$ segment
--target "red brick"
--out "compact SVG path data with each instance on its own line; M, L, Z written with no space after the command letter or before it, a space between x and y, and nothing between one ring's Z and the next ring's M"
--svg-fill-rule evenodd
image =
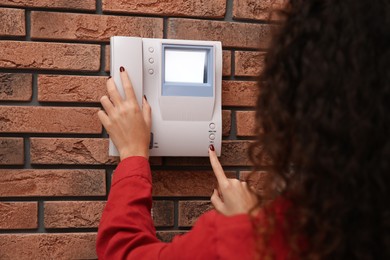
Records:
M235 76L259 76L263 69L264 65L265 52L258 52L240 51L236 51L235 54Z
M214 208L210 202L211 201L180 201L179 204L179 209L178 222L180 227L188 227L193 226L197 219L204 213Z
M87 76L77 76L55 75L38 75L38 101L43 102L93 102L98 103L103 95L107 95L106 86L107 77Z
M0 235L0 259L97 259L96 250L96 233L63 233L61 234L4 234Z
M223 142L222 150L222 154L220 158L219 159L222 165L225 166L248 166L252 165L248 157L248 150L249 146L251 143L251 141L242 141L231 140L227 141Z
M106 195L105 170L48 170L44 169L40 170L34 169L2 169L0 172L0 197L17 197L40 196L102 196Z
M230 76L231 74L231 53L230 51L226 51L224 50L222 54L223 54L223 68L222 72L223 76ZM108 72L110 71L110 47L108 44L105 48L105 71Z
M33 42L9 41L0 41L0 49L2 50L2 54L0 58L0 68L29 69L65 70L74 71L98 71L100 66L100 45L79 44L57 43ZM19 55L15 55L16 52Z
M38 221L37 219L38 215L38 211L37 202L0 202L0 229L33 229L38 228Z
M221 21L198 20L192 19L169 18L168 23L168 38L177 39L208 40L217 41L221 41L224 47L251 48L267 48L270 40L270 31L271 25L263 24L237 23Z
M174 205L173 201L165 201L167 200L162 201L158 200L159 201L153 201L152 211L152 215L155 227L166 227L173 226L174 224Z
M108 139L98 138L31 138L31 164L71 164L69 165L77 164L86 164L97 165L104 164L111 165L119 163L119 157L114 157L108 156L108 148L109 144ZM152 165L161 165L162 162L161 157L151 157L149 160Z
M105 48L105 69L104 67L105 72L110 72L110 45L106 45Z
M32 96L32 74L10 73L0 73L0 100L26 101L30 101Z
M245 141L227 140L223 142L221 154L221 157L218 158L223 166L250 166L251 163L248 156L248 149L251 141ZM165 161L167 165L178 166L193 166L191 165L200 166L210 166L209 158L205 157L166 157Z
M233 19L254 20L267 20L265 21L274 20L279 20L280 18L275 13L271 12L282 8L284 0L264 0L260 1L256 0L234 0L233 3Z
M188 232L186 231L178 230L174 230L172 231L158 231L156 232L157 237L160 241L168 243L172 241L175 236L183 235L184 234Z
M67 40L90 41L108 41L111 36L117 35L136 36L152 38L163 38L163 20L160 18L154 18L115 16L104 15L84 14L59 13L51 12L32 12L31 17L32 24L31 27L31 37L34 39L50 39Z
M231 127L231 111L229 110L223 110L222 113L222 135L224 136L228 136L230 135Z
M231 74L231 52L229 51L223 51L223 67L222 72L223 76L230 76Z
M153 171L152 175L153 177L153 196L171 196L178 197L183 196L210 197L214 188L215 188L217 184L215 176L212 171ZM226 172L226 175L232 178L236 177L234 172Z
M219 18L223 18L226 11L226 0L220 0L209 1L195 0L190 1L182 0L153 1L146 2L141 0L130 1L123 0L103 0L103 12L114 12L136 14L150 14L162 16L183 16L196 17Z
M99 223L103 210L105 206L105 201L54 201L52 202L45 202L44 207L44 222L45 228L90 228L97 227Z
M0 36L23 36L26 34L25 27L25 11L20 9L4 8L0 8L0 19L2 26L1 24L0 31Z
M93 228L98 227L102 213L106 203L105 201L58 201L54 202L45 202L44 211L44 218L45 228ZM173 201L154 201L152 211L153 219L155 226L160 227L174 226L174 206ZM0 205L0 213L1 211L1 203Z
M34 7L52 9L76 10L96 10L96 0L65 0L67 1L61 0L16 0L18 1L12 0L0 0L0 5L3 6L27 7Z
M98 108L82 108L60 107L38 107L16 106L4 106L0 108L1 121L4 121L0 126L0 132L22 133L24 132L35 133L101 133L102 129L102 126L97 116Z
M24 163L24 143L23 138L16 138L0 137L0 165L23 165ZM0 118L0 123L1 121L1 116Z
M114 164L118 163L118 158L108 156L108 139L94 138L31 138L31 163L36 164Z
M44 218L45 228L94 228L98 227L102 213L106 203L105 201L58 201L54 202L45 202L44 211ZM162 201L158 200L153 202L152 215L155 226L160 227L168 227L174 225L174 206L173 201ZM1 203L0 205L0 213L1 211Z
M256 135L255 131L256 121L256 116L255 118L256 112L254 111L237 111L236 114L237 134L237 136L254 136Z
M253 107L256 105L258 94L258 89L257 82L253 81L223 81L222 92L222 106L247 107Z

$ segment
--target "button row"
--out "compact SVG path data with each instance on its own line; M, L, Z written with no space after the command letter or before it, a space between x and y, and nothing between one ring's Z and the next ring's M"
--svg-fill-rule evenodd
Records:
M152 75L154 74L154 70L153 69L149 69L148 72L151 76ZM154 49L153 47L149 47L148 49L150 53L154 53ZM153 58L149 58L149 60L148 60L150 64L153 64L154 63L154 59Z
M211 140L215 140L215 135L216 134L212 133L209 135L209 139ZM209 128L213 130L214 128L215 130L215 124L214 123L210 123L209 126Z

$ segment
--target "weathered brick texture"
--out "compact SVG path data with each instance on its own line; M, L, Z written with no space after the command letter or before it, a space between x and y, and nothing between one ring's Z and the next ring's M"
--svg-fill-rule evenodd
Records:
M174 18L170 18L168 22L168 38L177 39L208 40L221 41L224 47L253 48L253 49L260 48L268 48L270 37L270 25L263 24L239 23L216 21L201 20Z
M48 170L44 169L40 170L36 169L0 169L0 197L17 197L40 196L102 196L106 195L105 170L74 170L70 169L62 170Z
M96 233L65 233L61 234L0 234L0 259L22 259L20 260L29 259L96 259Z
M104 208L107 203L104 201L52 201L44 203L44 225L46 229L61 228L97 228ZM153 202L152 213L155 226L160 227L170 227L174 225L174 206L173 201L162 201L158 200ZM2 209L2 205L0 202L0 212L7 212ZM36 222L36 207L35 209L35 222ZM25 204L22 209L26 208ZM3 208L6 206L11 207L6 204ZM30 224L33 220L29 220ZM0 224L0 230L2 227L0 222Z
M21 107L11 106L0 107L0 112L2 124L0 126L0 131L7 133L24 133L22 132L38 133L101 133L102 127L100 122L97 116L98 108L77 108L37 107L29 107L25 106Z
M63 201L59 202L55 201L51 201L49 202L45 202L44 207L44 224L45 228L89 228L98 226L105 203L104 201Z
M0 202L0 229L34 229L38 227L38 209L37 202Z
M231 129L231 111L229 110L223 110L222 113L222 132L223 136L229 136Z
M223 106L244 107L252 107L256 105L258 90L257 82L253 81L223 81L222 94L222 102Z
M180 171L177 170L173 171L153 171L153 196L171 196L175 197L186 196L203 197L207 197L211 196L213 190L217 184L214 173L211 171L192 171L188 170ZM226 175L232 178L236 177L234 172L226 172Z
M225 15L226 7L226 1L222 0L205 1L199 0L188 1L184 0L172 0L147 2L140 0L126 1L128 0L103 0L103 12L114 12L136 14L149 14L165 16L193 16L198 17L221 18Z
M110 36L119 35L138 36L152 38L161 38L163 35L163 20L159 18L127 17L102 15L82 14L59 13L51 12L32 12L31 16L32 22L32 27L31 36L35 39L49 39L66 40L89 41L109 41Z
M67 1L61 0L16 0L18 1L12 0L0 0L0 6L4 6L27 7L32 7L54 9L77 10L96 10L96 0L65 0Z
M74 164L89 165L97 165L104 164L111 165L119 163L119 158L108 156L108 146L109 144L108 139L98 138L31 138L31 164L59 164L70 165ZM149 162L153 165L157 165L161 164L161 157L152 157Z
M174 224L174 205L173 201L161 200L155 200L157 201L153 201L152 208L152 215L154 223L156 227L172 227Z
M0 138L0 165L23 165L24 163L24 143L23 138L1 137ZM2 117L0 114L0 122L2 122Z
M256 52L242 51L238 51L236 52L235 53L235 76L259 76L262 71L263 67L264 60L265 54L264 52Z
M101 97L107 94L106 85L107 77L99 76L76 76L54 75L39 75L38 80L38 101L43 102L99 102Z
M4 8L0 9L0 19L1 23L0 30L0 36L23 36L26 34L25 27L25 11L20 9L7 8Z
M256 125L255 118L255 111L237 111L236 114L236 118L237 122L236 127L237 125L237 136L254 136L256 135L255 130L255 123Z
M285 0L260 0L262 1L256 0L233 0L233 16L235 19L252 20L260 20L267 21L271 20L272 21L280 19L279 15L274 11L280 10L284 4Z
M108 139L82 138L31 138L31 162L34 164L114 164L118 163L118 159L113 157L109 157L107 152L108 150Z
M33 42L11 41L0 41L0 50L2 50L0 58L0 68L27 69L67 70L72 71L97 71L100 66L100 47L97 45L79 44L59 43Z
M26 101L30 101L32 97L32 74L14 73L0 73L0 101Z
M201 215L207 211L208 211L214 208L213 207L210 201L180 201L179 204L179 213L178 218L179 226L184 227L188 227L193 226L196 221L199 217Z

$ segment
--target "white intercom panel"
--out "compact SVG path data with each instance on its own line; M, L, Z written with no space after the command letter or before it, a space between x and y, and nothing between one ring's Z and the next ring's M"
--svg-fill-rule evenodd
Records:
M152 109L152 124L150 150L150 156L208 156L208 148L212 143L219 157L221 152L222 131L221 98L222 72L222 48L220 42L210 41L198 41L142 38L114 36L110 38L111 54L111 74L123 98L125 94L120 79L119 69L122 65L129 75L134 88L138 103L142 106L142 98L145 94ZM109 155L118 157L118 152L110 138Z

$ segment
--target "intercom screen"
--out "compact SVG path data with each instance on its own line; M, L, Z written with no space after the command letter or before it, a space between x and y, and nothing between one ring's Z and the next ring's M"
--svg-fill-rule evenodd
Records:
M180 83L207 83L207 50L187 50L169 49L165 49L165 82Z

